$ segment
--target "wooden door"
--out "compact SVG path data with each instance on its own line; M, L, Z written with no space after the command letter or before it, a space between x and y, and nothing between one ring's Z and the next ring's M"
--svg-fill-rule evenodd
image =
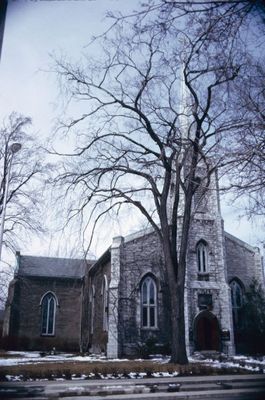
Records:
M203 313L197 317L195 324L195 338L196 342L195 344L196 350L202 351L205 350L213 350L220 351L220 337L218 321L216 317L212 314L207 312Z

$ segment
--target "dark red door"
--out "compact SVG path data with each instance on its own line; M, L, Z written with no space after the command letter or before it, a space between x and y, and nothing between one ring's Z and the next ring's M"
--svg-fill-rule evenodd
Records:
M209 313L202 313L202 315L199 315L195 324L196 334L196 349L201 351L206 350L213 350L220 351L220 346L219 327L217 318L213 314Z

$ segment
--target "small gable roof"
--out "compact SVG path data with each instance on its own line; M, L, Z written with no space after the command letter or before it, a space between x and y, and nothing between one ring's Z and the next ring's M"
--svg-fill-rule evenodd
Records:
M32 276L57 278L81 278L85 275L86 269L92 265L96 261L78 259L58 258L52 257L48 257L30 256L18 255L18 269L17 271L18 275L27 276Z
M233 235L225 231L224 232L225 240L232 240L230 241L234 242L240 246L253 253L258 253L260 252L258 247L254 247L245 242L240 239L239 239Z

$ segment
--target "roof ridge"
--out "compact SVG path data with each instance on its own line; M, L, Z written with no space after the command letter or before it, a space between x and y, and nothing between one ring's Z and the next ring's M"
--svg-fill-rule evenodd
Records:
M44 259L61 260L81 261L95 262L97 260L95 259L90 259L78 258L62 257L50 256L46 256L28 255L21 255L20 253L20 258L31 258Z
M59 278L61 277L78 278L85 276L87 270L94 264L94 260L77 259L69 258L50 257L38 256L31 256L23 255L18 258L18 263L17 274L23 276L25 275L30 276L48 277Z
M250 251L254 253L259 252L259 247L251 245L248 243L242 240L230 233L224 230L224 235L231 240L235 241L236 242L243 247L244 247Z

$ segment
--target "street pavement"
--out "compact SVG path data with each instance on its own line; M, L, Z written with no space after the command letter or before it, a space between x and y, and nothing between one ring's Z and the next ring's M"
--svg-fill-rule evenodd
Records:
M204 376L165 378L95 380L51 381L0 383L0 398L8 400L17 399L26 399L33 398L36 400L57 399L72 400L104 400L135 399L170 400L174 399L178 400L187 399L191 400L202 399L228 400L232 399L249 400L265 400L265 375L236 375L214 376Z

